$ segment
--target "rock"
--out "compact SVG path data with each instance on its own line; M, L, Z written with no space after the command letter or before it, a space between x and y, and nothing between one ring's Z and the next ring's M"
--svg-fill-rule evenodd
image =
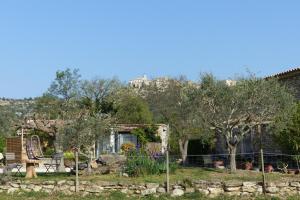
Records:
M44 180L43 185L55 185L56 182L54 181L45 181Z
M122 176L126 177L130 177L129 176L127 173L123 173Z
M184 195L184 191L181 189L174 189L172 192L171 196L174 197L176 197Z
M54 189L55 186L53 185L43 185L44 190L45 189L49 189L50 190Z
M258 186L256 192L260 194L263 193L263 187L262 186Z
M194 193L195 191L195 189L193 188L186 188L185 191L187 193Z
M150 189L155 188L155 189L159 187L159 184L157 183L147 183L146 186L146 188Z
M162 194L166 193L166 189L162 187L158 187L157 189L157 193L161 193Z
M227 192L231 192L240 191L240 187L225 187L225 191Z
M57 185L60 185L58 186L65 184L66 182L66 180L59 180L61 181L57 181Z
M242 192L245 192L252 193L256 192L257 189L253 186L243 186L242 188Z
M145 196L146 195L155 194L156 192L156 188L152 188L150 189L146 189L141 191L141 195Z
M42 189L42 192L50 194L51 192L52 194L52 190L48 189Z
M34 192L38 192L41 191L42 187L37 185L36 185L32 188Z
M243 186L250 187L256 186L258 184L255 182L243 182Z
M10 194L14 193L20 189L14 187L13 188L9 188L7 191L8 194Z
M103 191L105 189L103 187L95 185L94 185L92 186L91 186L87 188L86 189L87 192L94 193L99 193Z
M72 186L76 185L75 184L75 181L66 181L66 184Z
M275 186L280 187L285 187L289 186L289 183L287 182L280 182L275 184L277 185Z
M8 190L9 188L9 186L5 185L0 185L0 189L3 190Z
M124 189L123 190L122 188L121 193L127 194L128 193L128 189L126 188Z
M69 189L71 192L75 192L76 191L76 187L74 186L70 186ZM79 191L84 191L84 186L79 185Z
M198 189L199 192L205 195L208 195L209 193L210 192L206 189L200 189L202 188Z
M239 191L235 191L231 192L226 192L226 195L231 196L240 196L241 194L241 192Z
M23 191L24 190L27 188L27 185L23 184L21 184L20 187Z
M224 184L226 188L227 187L238 187L243 186L243 183L239 181L229 181Z
M208 190L210 193L211 194L217 195L222 193L225 191L221 188L208 188Z
M290 186L295 187L300 187L300 183L298 182L290 182Z
M279 189L276 187L267 187L266 190L267 193L277 193Z
M180 185L175 185L174 184L173 189L182 189L184 188Z
M10 183L10 187L11 186L14 188L19 188L21 186L19 184L15 183Z

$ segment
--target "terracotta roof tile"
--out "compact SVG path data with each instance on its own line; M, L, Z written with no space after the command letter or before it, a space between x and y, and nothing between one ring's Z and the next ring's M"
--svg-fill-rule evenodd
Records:
M274 77L278 77L279 78L283 76L291 74L296 72L300 72L300 67L298 67L282 72L272 75L265 77L266 79Z

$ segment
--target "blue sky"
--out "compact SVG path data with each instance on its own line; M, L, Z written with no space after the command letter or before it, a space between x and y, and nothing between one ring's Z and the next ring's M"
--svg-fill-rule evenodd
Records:
M91 78L96 76L104 78L115 76L124 81L146 74L150 77L163 76L176 76L183 74L195 81L201 72L212 72L218 77L224 79L243 73L248 69L260 76L268 75L299 66L300 40L300 1L251 0L247 1L194 0L153 0L143 1L139 0L83 1L66 0L36 1L10 1L0 1L0 96L18 98L39 96L47 89L53 79L57 70L68 68L79 68L83 78Z

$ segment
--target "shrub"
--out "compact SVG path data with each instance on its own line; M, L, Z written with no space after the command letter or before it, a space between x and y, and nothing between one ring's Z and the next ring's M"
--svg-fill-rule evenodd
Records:
M126 154L131 151L135 150L135 145L132 143L124 143L123 145L122 143L121 150Z
M70 151L66 151L68 152L64 152L64 158L70 160L75 159L74 153Z
M161 174L166 172L165 158L161 156L157 158L150 156L143 150L136 150L134 151L130 151L127 155L127 160L125 164L125 171L129 176L134 177L146 175L156 175ZM173 164L170 164L170 172L174 172L176 170L177 166L177 165Z

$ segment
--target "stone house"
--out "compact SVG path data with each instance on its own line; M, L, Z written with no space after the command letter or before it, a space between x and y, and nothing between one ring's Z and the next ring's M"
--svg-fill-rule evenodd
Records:
M238 154L242 155L242 157L246 157L254 152L259 152L260 144L260 139L262 140L263 146L265 153L281 154L281 151L276 144L273 139L270 130L266 127L269 125L265 124L266 125L262 125L262 130L263 134L262 138L259 137L256 130L252 130L250 134L246 135L240 143L239 142L237 153ZM300 100L300 68L296 68L289 70L266 77L265 79L276 78L283 84L284 84L290 89L291 89L297 99ZM216 139L216 154L226 154L227 152L225 143L224 138L220 137Z
M281 82L291 89L297 99L300 100L300 67L296 68L293 69L289 70L288 70L284 72L278 73L274 75L266 77L266 79L275 77L276 78Z
M145 127L151 125L149 124L117 124L115 127L110 129L110 134L104 136L97 141L96 148L96 157L104 153L119 153L121 150L122 145L126 143L131 143L137 146L139 145L139 141L136 135L132 134L131 132L135 129ZM161 152L163 153L165 150L167 146L167 125L163 124L155 124L156 127L157 125L157 132L156 134L160 137L161 141Z

